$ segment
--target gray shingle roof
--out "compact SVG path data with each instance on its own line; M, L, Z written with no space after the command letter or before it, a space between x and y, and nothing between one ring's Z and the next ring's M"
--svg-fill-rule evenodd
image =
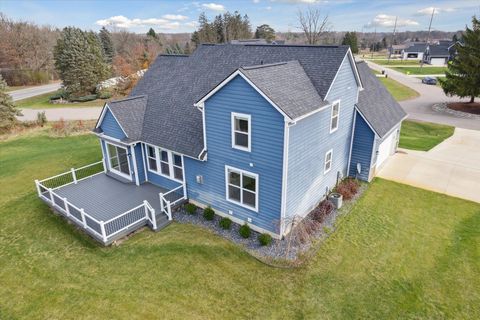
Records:
M359 94L359 99L357 106L362 114L375 131L381 138L399 123L407 114L372 72L366 63L362 61L357 63L357 66L364 89Z
M223 44L221 45L201 45L190 57L180 56L159 56L132 91L131 96L144 95L148 97L143 123L141 140L156 145L193 157L198 157L203 148L203 133L201 112L193 105L215 87L236 70L243 67L297 60L319 95L323 100L348 50L348 46L304 46L282 45L257 45Z
M147 98L144 94L140 96L135 96L129 97L125 99L114 101L107 103L109 108L115 117L120 123L122 127L125 131L130 141L136 141L141 139L142 135L142 131L145 112L147 104Z
M405 49L403 50L406 52L424 52L426 48L426 43L417 43L413 45L412 45Z
M449 57L450 54L449 49L449 47L454 43L442 43L437 45L433 44L429 45L428 49L428 53L430 56Z
M291 61L289 62L264 65L240 68L240 71L253 83L290 118L294 119L313 111L329 103L322 100L303 68L298 61Z

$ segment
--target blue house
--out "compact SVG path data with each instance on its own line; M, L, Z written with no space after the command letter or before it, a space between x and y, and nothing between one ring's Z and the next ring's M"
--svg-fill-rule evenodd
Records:
M280 238L286 234L293 219L307 215L342 178L350 175L369 182L397 147L401 122L407 115L363 62L356 63L348 46L305 46L250 44L230 44L214 45L204 44L191 55L160 55L127 98L105 104L94 131L99 139L103 155L103 161L84 168L74 169L62 175L36 182L40 197L105 245L146 224L157 230L172 220L172 208L187 200L201 207L211 206L217 214L228 217L238 224L248 223L252 229Z

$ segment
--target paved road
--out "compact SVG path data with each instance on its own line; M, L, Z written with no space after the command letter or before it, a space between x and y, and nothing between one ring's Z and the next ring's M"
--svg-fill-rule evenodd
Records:
M40 109L22 109L23 116L18 117L19 120L24 121L32 121L36 120L38 111L39 112L45 111L45 113L48 121L57 121L61 119L68 120L90 120L98 118L102 109L101 107L82 107L80 108L62 108Z
M391 180L442 193L478 202L480 202L480 131L456 128L454 135L427 152L409 150L401 149L387 161L385 165L380 171L378 176Z
M436 112L432 109L432 105L436 103L462 100L457 97L450 97L446 96L442 89L437 86L422 84L420 79L406 75L400 72L376 64L368 60L367 63L372 69L379 71L385 69L387 72L389 77L415 90L420 93L420 96L414 99L399 102L408 114L408 117L411 119L451 125L456 127L475 130L480 130L480 122L478 119L462 118L456 117L447 113ZM463 99L464 102L469 100L467 99Z
M51 92L58 90L61 86L60 82L57 83L55 83L44 85L38 86L22 89L9 92L9 95L13 97L11 98L15 101L28 98L46 93Z

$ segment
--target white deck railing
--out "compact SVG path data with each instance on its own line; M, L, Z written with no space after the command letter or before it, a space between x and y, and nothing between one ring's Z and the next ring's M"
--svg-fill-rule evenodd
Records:
M183 201L187 199L186 192L186 186L184 182L183 184L178 187L171 190L165 193L159 193L160 207L162 212L166 214L169 220L173 220L172 213L172 207L179 203L179 202ZM177 193L181 188L182 190L182 195L179 195L178 198L177 198L172 201L168 200L172 195Z
M66 185L75 184L82 180L95 175L103 173L105 167L103 161L101 161L76 169L72 168L70 171L42 180L35 180L37 192L40 197L74 222L101 239L106 243L114 236L123 231L131 227L144 221L151 223L154 230L156 230L157 226L154 208L145 200L139 205L107 221L100 221L95 218L86 212L83 208L79 208L70 202L65 197L61 197L55 190ZM95 167L102 164L100 173Z

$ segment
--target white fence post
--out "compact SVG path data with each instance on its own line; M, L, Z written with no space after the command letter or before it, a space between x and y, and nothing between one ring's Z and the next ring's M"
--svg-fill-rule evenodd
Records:
M104 171L105 174L107 172L107 168L105 158L102 158L102 162Z
M77 184L77 180L75 170L74 168L71 168L71 173L73 178L73 182L76 184Z
M102 236L104 243L108 242L107 241L107 237L106 234L104 221L100 221L100 224Z
M53 196L52 189L50 188L48 188L50 200L53 206L54 205L55 205L54 199Z
M66 197L63 198L64 201L65 209L67 216L68 217L70 217L70 212L68 202Z
M37 192L40 198L42 196L40 186L40 184L38 180L35 180L35 184L36 186Z
M161 212L164 212L163 197L163 193L159 193L159 197L160 203Z
M168 220L172 220L171 206L170 201L167 200L166 202L167 206L167 210Z
M85 217L85 213L83 208L81 208L80 211L83 224L83 225L86 230L87 226L87 225Z

